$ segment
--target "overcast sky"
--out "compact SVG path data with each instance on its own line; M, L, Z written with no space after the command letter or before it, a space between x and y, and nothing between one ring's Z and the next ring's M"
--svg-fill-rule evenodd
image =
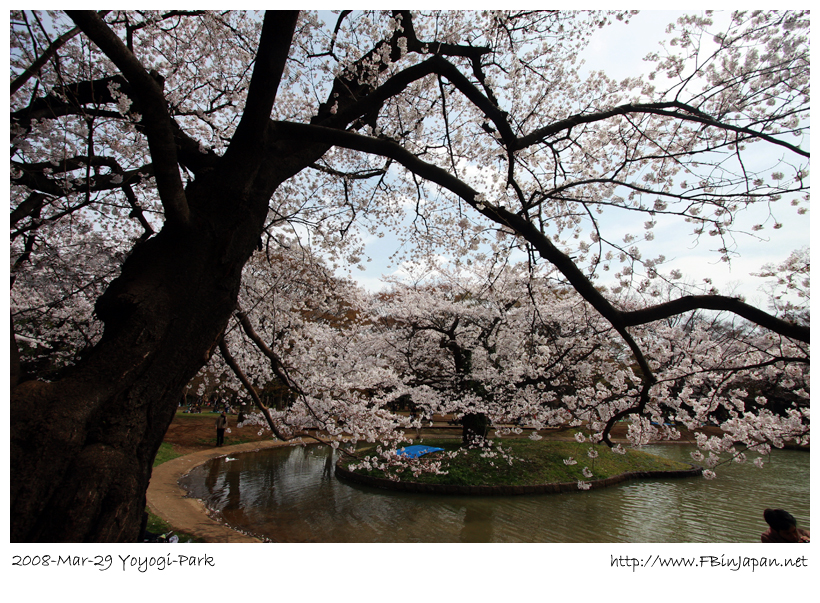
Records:
M758 290L763 280L749 275L766 263L784 261L792 250L809 244L809 214L798 215L795 208L788 207L781 210L777 217L785 226L777 231L770 226L760 233L767 242L741 235L735 239L740 257L734 258L729 265L718 261L718 255L708 250L717 246L716 239L705 237L696 246L691 233L691 225L678 221L665 226L661 220L655 230L655 241L651 244L640 244L644 257L654 257L662 252L669 260L665 270L678 269L684 273L684 278L697 281L710 277L723 293L743 294L749 302L756 301L765 305L764 297ZM665 27L680 15L683 11L644 11L633 17L629 26L616 22L612 25L596 32L583 56L590 71L600 69L616 80L643 73L647 70L642 59L648 52L659 49L658 42L665 37ZM395 250L395 243L389 236L382 239L373 239L366 252L371 259L365 272L354 269L349 274L369 290L377 290L382 287L381 276L395 273L402 267L388 265L387 259ZM749 212L738 221L747 228L766 219L760 213ZM635 231L634 224L624 223L624 232Z

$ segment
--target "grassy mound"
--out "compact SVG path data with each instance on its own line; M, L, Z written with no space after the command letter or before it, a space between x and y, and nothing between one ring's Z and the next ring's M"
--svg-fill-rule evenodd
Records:
M393 476L405 481L428 484L468 486L525 486L558 483L599 480L630 472L661 471L673 471L691 469L690 465L670 460L638 450L627 449L625 454L617 454L604 445L559 441L534 441L527 439L496 439L488 448L462 448L460 440L424 440L423 444L444 449L444 451L428 454L420 460L405 460L400 467L389 468ZM421 473L414 477L414 465L432 460L441 462L441 469L447 474ZM359 468L354 473L377 478L387 477L382 470L367 470ZM359 450L359 456L375 455L375 448ZM349 469L357 461L342 459L343 467ZM584 476L583 471L586 466L592 473L591 477ZM565 459L575 459L575 464L566 464ZM596 459L589 456L590 450L597 455Z

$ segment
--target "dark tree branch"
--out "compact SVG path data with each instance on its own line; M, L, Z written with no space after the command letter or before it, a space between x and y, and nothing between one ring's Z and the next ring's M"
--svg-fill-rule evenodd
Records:
M278 356L261 338L253 328L245 312L239 309L235 314L243 329L246 334L254 343L257 347L270 361L273 372L286 387L301 395L305 395L294 381L289 376L281 360Z
M42 171L43 166L50 168L56 173L63 173L79 169L81 160L86 159L81 157L68 159L59 167L55 168L51 163L39 164L26 164L18 162L11 162L12 167L20 171L20 175L10 179L13 183L23 185L35 191L56 197L63 197L73 193L79 192L79 184L72 190L63 189L62 183L46 176ZM95 165L111 167L114 173L95 176L92 185L87 187L87 191L96 192L119 189L124 185L131 185L140 183L145 177L153 174L153 164L144 165L138 169L123 171L113 159L105 157L91 158L90 163L82 165ZM19 207L12 214L18 214Z
M380 86L359 100L349 104L335 116L325 121L322 125L331 126L341 123L351 123L356 119L370 114L377 110L390 98L399 94L412 83L430 75L440 75L448 80L493 122L504 140L511 148L515 146L515 137L506 119L506 114L502 111L461 73L457 67L438 54L422 62L406 68L388 79Z
M246 389L265 418L271 431L281 440L285 441L291 439L280 433L271 415L269 410L262 401L253 385L241 369L231 354L223 338L220 338L218 346L222 357Z
M40 69L56 54L57 50L80 32L79 27L75 27L63 34L51 43L47 49L19 76L12 81L10 87L10 93L12 96L30 80L35 74L39 73Z
M363 170L351 172L343 172L327 166L316 163L310 165L311 168L329 175L347 180L364 180L376 177L382 177L386 174L389 167L392 162L388 159L385 164L385 168L376 168L369 170Z
M318 114L311 122L329 127L344 127L359 117L375 117L384 100L394 95L414 80L434 72L429 69L437 62L427 63L425 67L412 66L405 69L391 79L393 83L386 88L376 88L373 78L375 74L372 65L376 64L375 72L382 72L387 69L387 65L376 58L384 44L389 45L391 61L396 62L402 59L401 39L407 40L406 52L447 56L461 56L476 60L490 52L489 48L438 43L426 43L418 40L413 26L412 15L409 11L394 11L394 17L400 20L402 28L394 31L392 37L373 48L335 80L327 102L320 106ZM338 103L337 115L333 115L330 110L333 103Z
M42 67L50 60L63 45L77 35L80 31L80 27L75 27L60 36L51 43L41 56L36 59L23 73L11 82L11 88L10 92L12 96L32 77L39 72ZM99 18L103 18L111 11L106 10L98 12Z
M183 131L181 127L172 118L171 125L177 146L178 157L180 165L189 170L195 175L207 168L215 168L220 158L212 149L208 149L204 152L199 142Z
M155 232L145 216L143 210L139 205L137 198L130 184L126 184L121 187L132 209L129 216L137 219L142 226L144 230L143 234L139 238L137 242L143 242L152 236Z
M479 193L438 166L425 162L394 141L360 135L353 132L328 127L290 122L271 122L270 126L273 130L273 139L277 138L306 141L319 144L335 145L393 159L421 177L441 185L465 199L471 200Z
M811 153L766 133L746 127L738 126L718 120L680 101L622 105L608 110L595 113L576 115L553 123L519 138L515 142L515 150L522 149L543 141L544 139L570 129L577 125L592 123L608 119L618 115L641 114L639 113L671 117L679 120L696 122L711 127L742 134L757 138L788 149L801 156L809 158Z
M426 42L419 40L414 28L412 12L408 10L402 10L400 11L394 11L394 17L400 17L403 30L401 34L407 38L407 48L409 52L424 53L428 53L436 55L465 57L473 60L477 60L486 55L492 52L490 48L478 46L461 45L449 43L434 42Z
M153 163L157 186L168 223L176 225L185 225L189 222L190 213L178 167L177 150L167 104L163 91L161 77L157 74L149 74L140 62L112 30L92 11L67 11L69 15L85 33L119 69L132 86L134 94L139 98Z
M622 313L624 323L630 326L634 326L665 319L679 314L698 309L714 310L731 312L765 328L789 338L808 344L810 340L810 328L780 319L744 302L737 298L715 295L700 295L698 296L686 296L658 305L633 311Z
M224 156L225 161L233 168L238 164L247 161L248 155L260 154L262 145L290 48L298 17L298 11L266 11L258 50L243 114L229 147Z
M11 120L25 127L34 119L49 119L72 114L89 114L93 111L101 112L104 116L122 119L122 115L114 111L102 111L93 107L89 108L83 105L106 104L118 102L111 93L110 85L115 84L121 92L133 100L135 100L130 84L121 76L113 76L95 80L83 81L57 87L47 96L36 99L27 107L11 113Z
M29 260L32 252L36 243L36 237L33 233L26 236L23 252L15 261L10 271L11 275L10 284L10 288L13 288L16 280L16 274L20 269L23 264Z
M30 172L41 172L45 170L49 170L53 173L65 173L80 169L84 169L89 166L94 167L107 167L120 174L124 173L117 160L113 157L102 155L76 155L78 156L68 157L62 160L59 165L55 165L51 162L28 163L12 162L12 164L15 168L24 170Z
M442 168L423 161L395 142L319 126L276 121L272 126L279 136L326 143L391 158L419 176L450 190L492 221L510 228L529 242L543 258L555 265L582 297L613 325L635 352L640 350L626 331L627 327L654 321L699 308L710 309L726 309L777 333L804 342L809 342L809 329L777 318L736 300L714 296L695 296L683 302L671 302L632 313L624 313L613 306L598 290L571 258L558 249L534 224L522 216L480 200L481 196L471 187ZM647 366L645 375L651 374Z
M10 227L14 226L21 220L28 216L33 216L38 215L44 204L49 197L43 193L37 192L33 192L10 213Z
M142 109L130 83L121 76L113 76L97 80L81 82L57 88L45 97L38 98L27 107L11 113L11 121L26 130L33 119L52 119L67 115L95 116L121 120L128 119L115 110L100 109L95 105L116 104L118 100L112 95L110 87L114 83L118 90L132 101L132 110L136 113L141 113ZM177 122L171 119L171 127L176 145L179 163L196 175L202 169L215 167L219 158L211 149L204 152L199 142L184 132ZM145 132L144 118L135 124L139 131Z

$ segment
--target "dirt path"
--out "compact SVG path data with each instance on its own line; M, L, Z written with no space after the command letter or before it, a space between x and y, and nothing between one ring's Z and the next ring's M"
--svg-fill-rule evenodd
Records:
M188 533L206 542L217 543L250 543L263 541L234 530L212 519L203 503L197 499L186 497L187 492L178 484L178 480L193 469L213 458L291 444L287 442L277 442L269 439L264 442L252 442L197 451L161 464L153 469L147 493L147 504L151 511L173 526L176 531Z

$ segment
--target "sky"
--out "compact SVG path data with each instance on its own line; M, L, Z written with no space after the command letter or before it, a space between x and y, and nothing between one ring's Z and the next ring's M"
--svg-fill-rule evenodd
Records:
M759 289L763 282L760 278L749 276L767 263L778 263L786 259L793 249L809 245L809 214L798 215L795 208L787 207L779 211L777 217L785 226L780 229L773 229L771 219L765 230L759 233L763 240L742 235L735 239L739 256L733 258L730 264L720 262L717 254L708 250L717 246L717 240L704 237L697 245L691 233L691 225L677 221L665 225L660 219L655 231L655 241L651 244L642 243L641 247L644 257L654 257L661 253L667 257L666 270L679 269L684 275L684 280L699 282L708 277L721 292L742 295L750 302L766 305L766 297ZM664 38L666 25L676 19L684 11L642 11L627 25L617 22L596 32L582 56L589 70L601 70L616 80L647 72L643 58L648 52L659 49L658 42ZM369 291L374 291L386 287L381 276L403 274L404 267L388 264L388 258L396 249L396 242L388 235L382 239L370 238L366 253L371 259L364 272L353 268L348 274ZM739 224L749 227L765 220L766 216L754 211L740 217ZM624 233L635 230L634 221L623 224ZM722 17L719 12L714 16L717 24Z
M717 242L706 237L698 245L693 239L690 226L676 221L671 225L656 227L654 245L642 245L646 256L653 256L652 248L672 259L667 264L667 269L679 269L688 277L698 281L709 277L722 292L736 292L746 297L747 301L766 300L759 290L762 280L749 274L759 271L763 264L782 262L795 249L810 244L810 214L798 215L795 208L779 209L778 218L785 224L782 229L773 229L771 220L767 229L758 233L764 240L742 235L736 237L738 257L733 258L730 264L720 263L714 253L708 251ZM649 52L659 48L658 42L665 37L665 27L685 11L642 11L627 25L616 23L597 32L587 50L588 65L599 65L607 74L616 79L645 72L643 58ZM763 222L766 216L756 209L740 217L739 224L744 226L741 230L749 231L752 225ZM718 11L713 17L717 25L727 15Z

